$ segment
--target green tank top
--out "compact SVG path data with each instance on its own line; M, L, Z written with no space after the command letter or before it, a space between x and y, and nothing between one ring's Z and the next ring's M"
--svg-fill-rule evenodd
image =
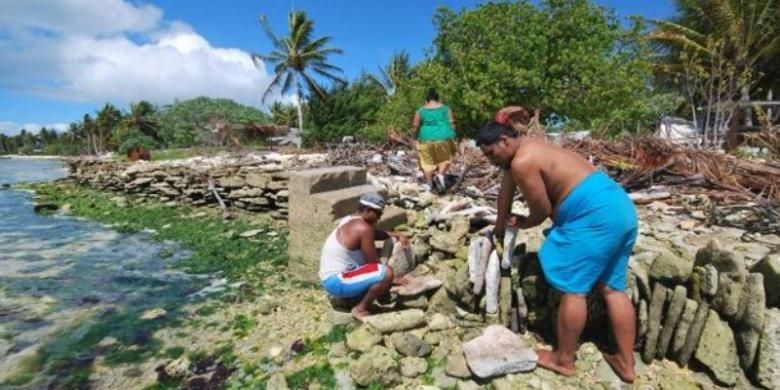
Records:
M436 108L427 108L423 107L418 109L417 112L420 118L420 128L418 136L418 141L438 141L452 139L456 137L455 132L451 125L449 117L449 108L446 104Z

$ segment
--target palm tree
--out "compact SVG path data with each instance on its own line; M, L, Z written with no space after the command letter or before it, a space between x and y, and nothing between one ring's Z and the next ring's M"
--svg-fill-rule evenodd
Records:
M142 100L135 104L131 104L131 108L130 112L124 119L127 128L136 129L145 135L159 141L159 137L158 130L159 126L154 116L156 109L149 101Z
M711 60L716 56L723 56L734 68L737 74L750 74L751 78L740 91L744 100L749 100L750 84L765 88L777 82L780 73L776 64L780 59L780 3L776 0L677 0L680 15L676 21L655 21L656 29L649 37L666 48L666 53L672 54L666 58L665 68L671 70L680 69L680 64L676 63L677 54L681 52Z
M333 73L342 73L341 69L327 62L327 57L332 54L341 54L343 50L326 46L332 38L328 36L313 38L313 21L307 18L305 12L299 11L292 11L289 16L289 36L279 37L274 34L267 19L264 15L260 15L260 22L266 34L273 44L273 51L268 54L252 54L252 59L257 67L261 61L266 61L274 66L274 77L263 93L262 99L263 103L274 89L281 88L281 94L287 93L294 87L297 100L299 130L303 128L302 95L302 81L310 92L322 96L326 95L310 72L337 83L343 84L347 82Z
M370 79L377 83L384 88L388 96L392 96L398 89L401 84L402 84L412 76L412 68L409 61L409 56L407 52L402 50L402 51L393 54L389 63L385 66L379 68L380 73L379 76L369 75Z
M278 101L272 104L270 111L272 118L272 122L277 125L281 125L291 127L296 119L296 108L291 104L284 104Z
M82 121L82 128L86 135L88 153L98 155L99 151L97 137L98 139L97 127L93 118L88 114L84 114Z
M115 141L112 136L115 129L122 121L122 112L110 103L106 103L103 108L96 113L95 123L98 137L97 140L97 154L103 153L106 149L107 141ZM114 149L119 145L109 145Z

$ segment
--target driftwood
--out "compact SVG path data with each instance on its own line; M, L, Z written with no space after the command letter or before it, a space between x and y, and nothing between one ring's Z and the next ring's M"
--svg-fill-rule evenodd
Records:
M232 219L232 215L229 212L226 205L217 191L212 178L208 176L206 179L208 184L208 188L212 193L215 197L219 205L223 212L223 219Z

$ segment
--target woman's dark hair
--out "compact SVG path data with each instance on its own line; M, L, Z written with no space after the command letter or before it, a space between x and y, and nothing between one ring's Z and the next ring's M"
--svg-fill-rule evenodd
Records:
M519 133L513 128L495 121L491 121L482 126L479 130L475 139L477 146L489 146L497 142L502 135L512 138L517 137Z
M426 98L426 102L435 101L439 101L439 95L435 89L434 88L430 88L427 93Z

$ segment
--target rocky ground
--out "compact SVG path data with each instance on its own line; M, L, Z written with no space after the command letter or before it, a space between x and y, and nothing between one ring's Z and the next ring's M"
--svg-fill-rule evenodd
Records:
M725 387L707 366L699 362L682 368L672 359L653 360L650 364L643 363L639 351L637 357L638 380L632 385L622 384L602 358L603 342L596 336L584 341L578 350L577 377L566 378L538 369L480 380L471 371L463 354L464 344L480 336L490 322L483 319L437 314L446 286L425 296L424 302L396 300L396 310L403 309L401 319L377 321L387 327L355 324L347 313L335 311L319 288L294 283L280 270L263 282L270 287L264 295L254 300L233 302L229 299L187 305L184 310L192 321L183 326L160 329L154 336L171 349L188 351L177 358L157 358L138 364L103 366L99 359L91 376L95 388L135 388L156 383L206 389L208 383L233 388L413 388L504 389L530 388L549 389L609 389L613 388L662 389L713 389ZM674 248L680 257L693 259L698 249L714 238L750 267L780 248L780 237L774 234L753 235L741 229L708 225L688 208L657 203L641 208L641 235L635 251L637 255L665 248ZM428 260L417 267L421 274L440 275L429 270L453 268L450 264L464 260L441 258L432 247ZM548 344L539 332L527 331L518 338L527 347L540 348ZM526 233L527 252L534 252L542 240L541 228ZM734 369L735 388L752 388L761 384ZM392 306L391 302L381 305L386 309Z
M374 309L387 313L365 325L356 324L347 313L335 310L318 286L293 281L275 262L259 259L253 273L262 275L242 284L240 275L221 295L201 300L183 301L177 309L177 321L158 326L147 338L154 341L158 352L125 364L106 358L134 348L111 337L102 338L91 356L88 382L92 388L310 388L385 388L608 389L615 388L660 389L773 388L780 380L776 362L780 353L780 312L777 308L780 234L767 228L765 204L743 204L727 208L713 204L706 195L668 195L664 200L639 207L640 233L631 261L630 292L638 309L637 380L633 385L622 384L602 358L601 351L611 346L603 310L594 302L587 334L577 354L577 377L565 378L535 367L535 355L530 351L550 344L555 300L540 274L535 257L543 238L543 226L518 234L518 252L511 269L497 275L498 314L490 314L487 288L473 295L468 247L491 222L490 201L459 196L437 197L420 191L413 182L375 176L371 181L387 188L394 204L408 209L409 224L401 228L413 237L414 262L407 265L416 277L439 280L438 288L408 296L398 293L386 298ZM489 331L488 339L508 340L499 345L515 345L515 350L503 364L484 364L474 357L473 345L490 345L479 338ZM263 241L270 232L255 232L249 225L239 232L231 228L230 240ZM680 349L695 332L694 349L680 365ZM145 321L164 321L170 314L151 311ZM518 335L494 333L496 324L519 331ZM173 200L144 198L139 204L130 196L131 209L143 203ZM514 211L524 212L521 202ZM219 216L218 210L202 211ZM462 208L449 207L460 201ZM511 296L520 287L520 296Z

